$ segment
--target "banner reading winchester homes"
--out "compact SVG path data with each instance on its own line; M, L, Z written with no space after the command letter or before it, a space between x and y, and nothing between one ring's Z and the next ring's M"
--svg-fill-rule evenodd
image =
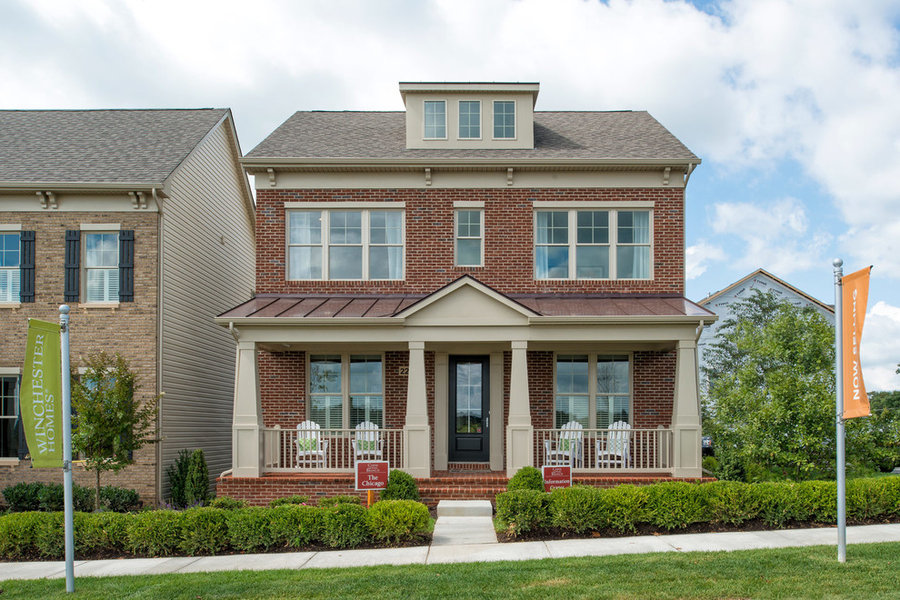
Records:
M60 325L29 318L25 361L20 396L20 412L33 467L56 468L63 466L63 441L61 379Z
M867 303L870 270L871 266L842 277L842 330L843 382L844 407L843 418L847 419L871 415L862 374L859 352Z

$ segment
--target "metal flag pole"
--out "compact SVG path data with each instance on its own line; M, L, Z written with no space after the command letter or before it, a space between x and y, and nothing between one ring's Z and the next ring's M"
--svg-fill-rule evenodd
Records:
M833 260L834 274L835 296L835 349L836 371L836 408L835 412L836 424L836 456L837 502L838 558L839 563L846 563L846 492L845 469L845 429L843 417L843 368L842 345L842 259L838 258Z
M68 325L70 309L68 305L62 305L58 308L60 313L61 375L61 383L63 403L63 460L64 482L65 560L66 590L69 594L74 592L74 537L73 504L72 457L71 412L70 368Z

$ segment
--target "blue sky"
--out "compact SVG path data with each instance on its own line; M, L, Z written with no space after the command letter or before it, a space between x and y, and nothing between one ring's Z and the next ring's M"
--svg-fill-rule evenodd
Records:
M900 389L900 375L893 374L900 355L900 4L896 1L796 0L671 1L339 0L258 0L251 5L236 1L6 0L0 22L0 109L231 106L245 153L295 110L402 110L398 81L540 81L537 110L648 110L704 160L690 179L687 195L688 297L697 301L761 266L825 302L833 302L831 259L842 256L846 273L874 264L862 355L868 389Z

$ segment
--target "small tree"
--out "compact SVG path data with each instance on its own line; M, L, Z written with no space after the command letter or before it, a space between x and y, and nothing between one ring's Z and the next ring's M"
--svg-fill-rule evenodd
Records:
M73 447L84 457L86 469L96 473L95 509L100 508L100 475L102 471L118 471L134 462L133 453L145 445L156 441L154 437L158 398L149 399L142 405L134 394L138 388L134 374L120 355L112 356L101 351L86 358L86 371L80 377L72 376L73 436Z

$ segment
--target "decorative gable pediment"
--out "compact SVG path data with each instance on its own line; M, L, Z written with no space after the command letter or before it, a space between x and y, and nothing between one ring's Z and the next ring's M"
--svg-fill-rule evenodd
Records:
M464 276L407 308L396 316L405 319L407 325L422 326L510 326L527 325L529 318L537 315L533 311L472 278L468 276Z

